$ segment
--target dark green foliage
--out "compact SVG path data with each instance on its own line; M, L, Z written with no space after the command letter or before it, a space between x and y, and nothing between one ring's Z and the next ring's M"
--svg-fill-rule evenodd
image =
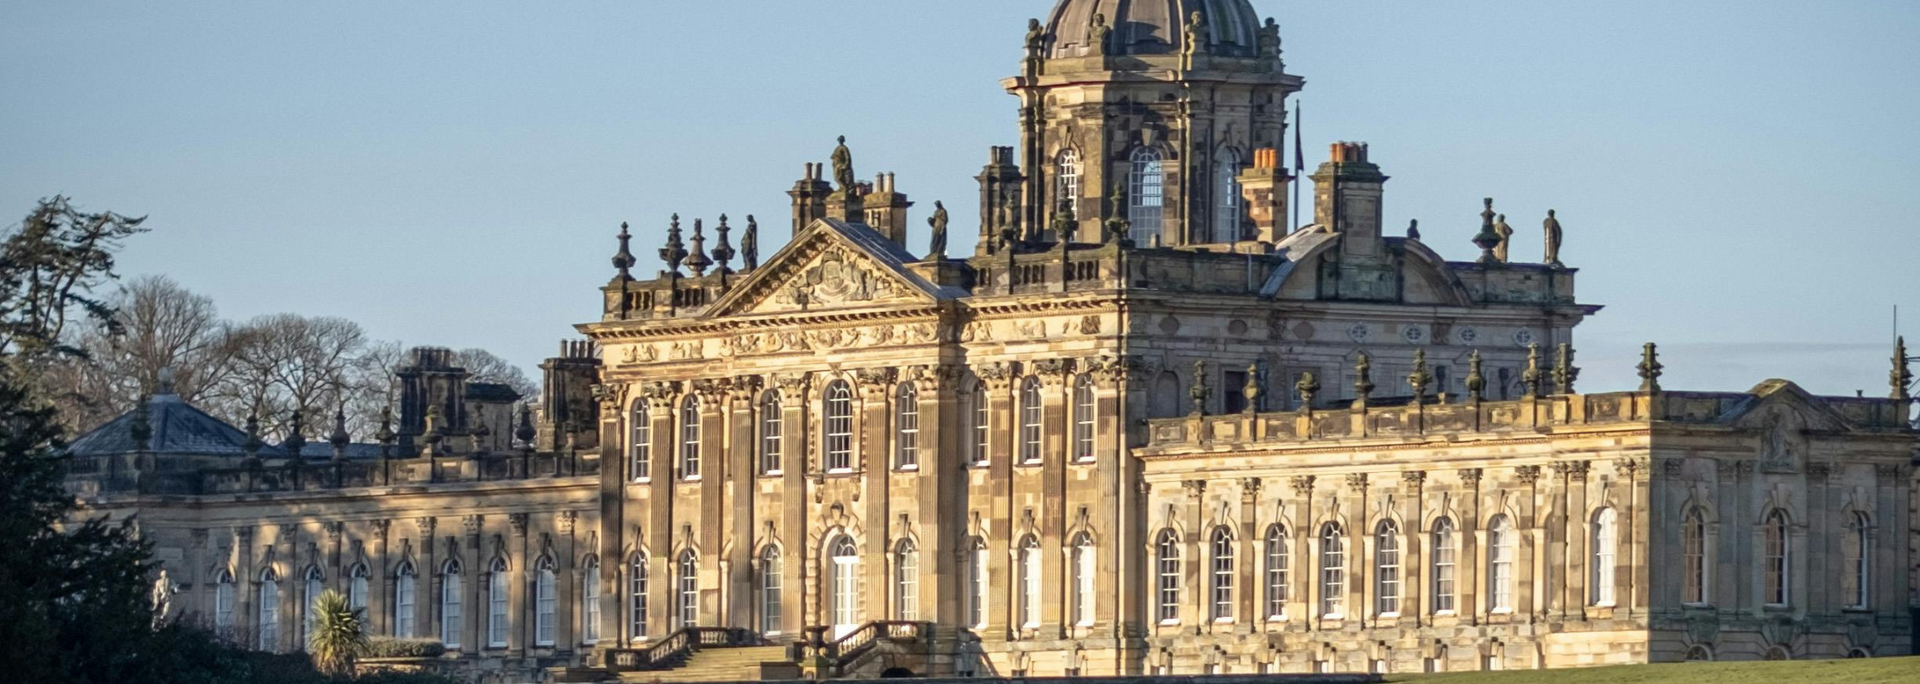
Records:
M370 639L364 657L375 658L407 658L438 657L446 652L446 647L442 642L432 639L403 639L387 637L375 637Z

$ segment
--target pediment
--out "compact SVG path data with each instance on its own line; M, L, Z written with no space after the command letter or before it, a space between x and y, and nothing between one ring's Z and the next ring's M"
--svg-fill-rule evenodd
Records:
M942 299L942 290L904 267L917 259L867 226L822 219L809 226L789 244L708 311L706 317L803 313L818 311L932 304Z
M1770 380L1759 385L1749 392L1750 398L1734 406L1721 420L1737 428L1770 430L1783 427L1796 432L1809 430L1814 431L1836 432L1850 430L1850 425L1844 418L1794 383L1783 380Z

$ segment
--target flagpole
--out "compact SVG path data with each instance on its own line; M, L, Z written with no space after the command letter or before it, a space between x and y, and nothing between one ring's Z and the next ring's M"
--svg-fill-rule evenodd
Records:
M1300 190L1303 183L1304 161L1304 151L1302 146L1301 117L1302 105L1296 101L1294 130L1295 172L1293 181L1292 216L1289 234L1302 227L1300 220Z

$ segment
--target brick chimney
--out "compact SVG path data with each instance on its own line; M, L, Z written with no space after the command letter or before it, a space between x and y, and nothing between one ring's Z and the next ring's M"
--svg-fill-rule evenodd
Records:
M1322 164L1311 177L1315 184L1315 218L1317 224L1346 235L1342 242L1342 256L1360 258L1383 258L1385 254L1382 232L1382 210L1383 186L1389 177L1382 174L1378 166L1370 162L1368 146L1364 143L1340 142L1332 145L1330 161Z
M1288 191L1293 177L1280 165L1278 149L1273 148L1259 148L1254 151L1251 167L1241 173L1239 180L1247 213L1255 229L1255 240L1270 243L1286 237L1288 209Z
M865 223L881 233L896 244L905 247L907 242L908 222L908 210L913 204L905 194L896 190L894 173L882 173L876 178L873 191L864 197Z
M792 232L796 235L814 221L826 216L826 200L833 192L832 185L823 180L824 164L807 163L804 177L788 193L792 200L793 222Z

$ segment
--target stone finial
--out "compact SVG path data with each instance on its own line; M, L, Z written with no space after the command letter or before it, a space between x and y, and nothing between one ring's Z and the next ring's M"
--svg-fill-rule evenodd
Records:
M446 437L446 430L438 406L430 406L425 419L425 424L423 438L426 444L426 453L436 455L439 451L439 447Z
M1105 223L1106 236L1104 243L1131 246L1130 230L1131 230L1130 220L1127 216L1127 203L1125 182L1115 182L1109 201L1110 216Z
M1419 228L1419 223L1418 219L1411 219L1406 235L1408 239L1417 241L1421 239L1421 234Z
M243 451L249 459L255 458L260 450L265 446L260 434L260 422L257 414L250 414L244 423L247 437L242 446Z
M1193 366L1194 383L1190 392L1193 409L1192 413L1197 416L1205 414L1208 401L1212 393L1212 388L1206 383L1207 369L1205 360L1195 361Z
M729 265L736 253L729 241L730 226L728 224L728 217L723 213L719 218L719 223L716 229L717 245L709 252L715 263L717 272L722 275L729 275L735 272Z
M1555 269L1564 268L1564 264L1560 261L1560 254L1563 238L1563 229L1557 218L1555 210L1549 209L1548 215L1543 224L1545 236L1545 242L1544 263Z
M351 443L351 437L346 428L346 418L344 414L344 406L336 410L333 429L328 438L328 442L333 447L335 459L344 459L346 447Z
M1529 344L1529 352L1525 368L1522 375L1522 382L1524 386L1524 390L1526 398L1534 398L1540 395L1540 386L1544 375L1540 364L1539 343Z
M393 412L390 406L382 409L380 426L375 435L375 439L380 445L382 458L391 458L391 448L397 439L397 435L392 429Z
M1435 379L1428 365L1425 349L1420 349L1415 352L1413 369L1407 378L1409 385L1414 391L1416 405L1423 404L1427 395L1427 390Z
M1890 375L1890 384L1892 389L1891 398L1896 400L1905 401L1910 400L1914 377L1910 370L1909 364L1910 360L1903 336L1897 338L1893 358L1893 369Z
M1658 357L1657 345L1653 343L1645 343L1643 350L1643 357L1637 368L1639 377L1642 379L1641 392L1656 393L1662 390L1659 380L1663 373L1664 366L1659 362Z
M1499 243L1494 249L1494 257L1501 263L1510 263L1511 238L1514 232L1512 227L1508 224L1504 213L1497 216L1494 231L1499 237Z
M157 388L154 395L161 396L173 396L177 394L176 385L176 370L171 366L163 366L157 373Z
M688 269L695 277L704 276L707 270L713 263L704 250L705 238L701 219L695 219L690 252L685 262Z
M1495 229L1495 222L1496 214L1493 209L1494 198L1485 198L1481 229L1471 241L1483 251L1478 263L1485 265L1490 265L1502 262L1495 256L1495 249L1501 245L1502 241Z
M1011 248L1020 244L1024 240L1018 220L1017 204L1013 195L1010 193L1004 196L998 214L998 223L1000 227L1000 239L1003 247Z
M1261 360L1250 364L1247 370L1247 379L1242 391L1246 401L1246 412L1251 413L1259 411L1266 392L1266 379L1267 373L1265 360Z
M129 433L137 452L152 451L152 443L153 431L149 416L151 401L150 397L143 394L139 398L133 412Z
M520 441L523 450L530 452L534 449L534 440L537 434L531 420L531 410L529 404L522 404L519 413L519 423L513 436Z
M1465 381L1470 401L1477 403L1483 400L1486 386L1486 379L1483 368L1483 362L1480 352L1476 349L1471 354L1469 360L1469 372Z
M1320 383L1313 372L1309 371L1302 374L1301 379L1296 383L1295 388L1300 401L1300 407L1302 411L1310 411L1316 395L1321 391L1322 387Z
M288 427L289 433L283 442L282 447L287 453L289 458L300 459L306 442L303 432L304 428L302 413L296 409L291 415L290 422Z
M1375 387L1371 379L1371 361L1368 354L1361 352L1357 357L1355 366L1356 378L1354 387L1356 392L1356 405L1364 407Z
M1059 209L1055 215L1053 223L1053 228L1058 239L1063 244L1072 242L1078 223L1073 203L1070 199L1062 198Z
M740 255L743 262L743 269L750 271L756 269L759 264L759 242L757 221L753 215L748 215L746 229L741 239Z
M1208 32L1205 15L1199 11L1194 11L1190 16L1185 28L1185 55L1192 56L1207 53ZM1187 68L1193 68L1190 64Z
M668 273L678 275L681 265L688 258L688 253L684 246L678 213L672 215L667 240L664 247L659 250L660 257L668 266Z
M630 249L631 236L628 223L623 222L618 237L619 248L612 261L618 272L618 280L623 281L632 281L631 270L637 261Z
M491 435L491 430L486 426L485 422L476 416L474 421L475 425L468 431L471 452L476 456L484 453L485 439Z
M1570 395L1574 393L1574 387L1580 371L1574 364L1575 351L1570 343L1562 343L1557 350L1555 367L1553 371L1556 393L1562 395Z
M1261 28L1259 39L1259 52L1263 58L1277 61L1281 59L1283 51L1279 25L1275 19L1269 16Z

